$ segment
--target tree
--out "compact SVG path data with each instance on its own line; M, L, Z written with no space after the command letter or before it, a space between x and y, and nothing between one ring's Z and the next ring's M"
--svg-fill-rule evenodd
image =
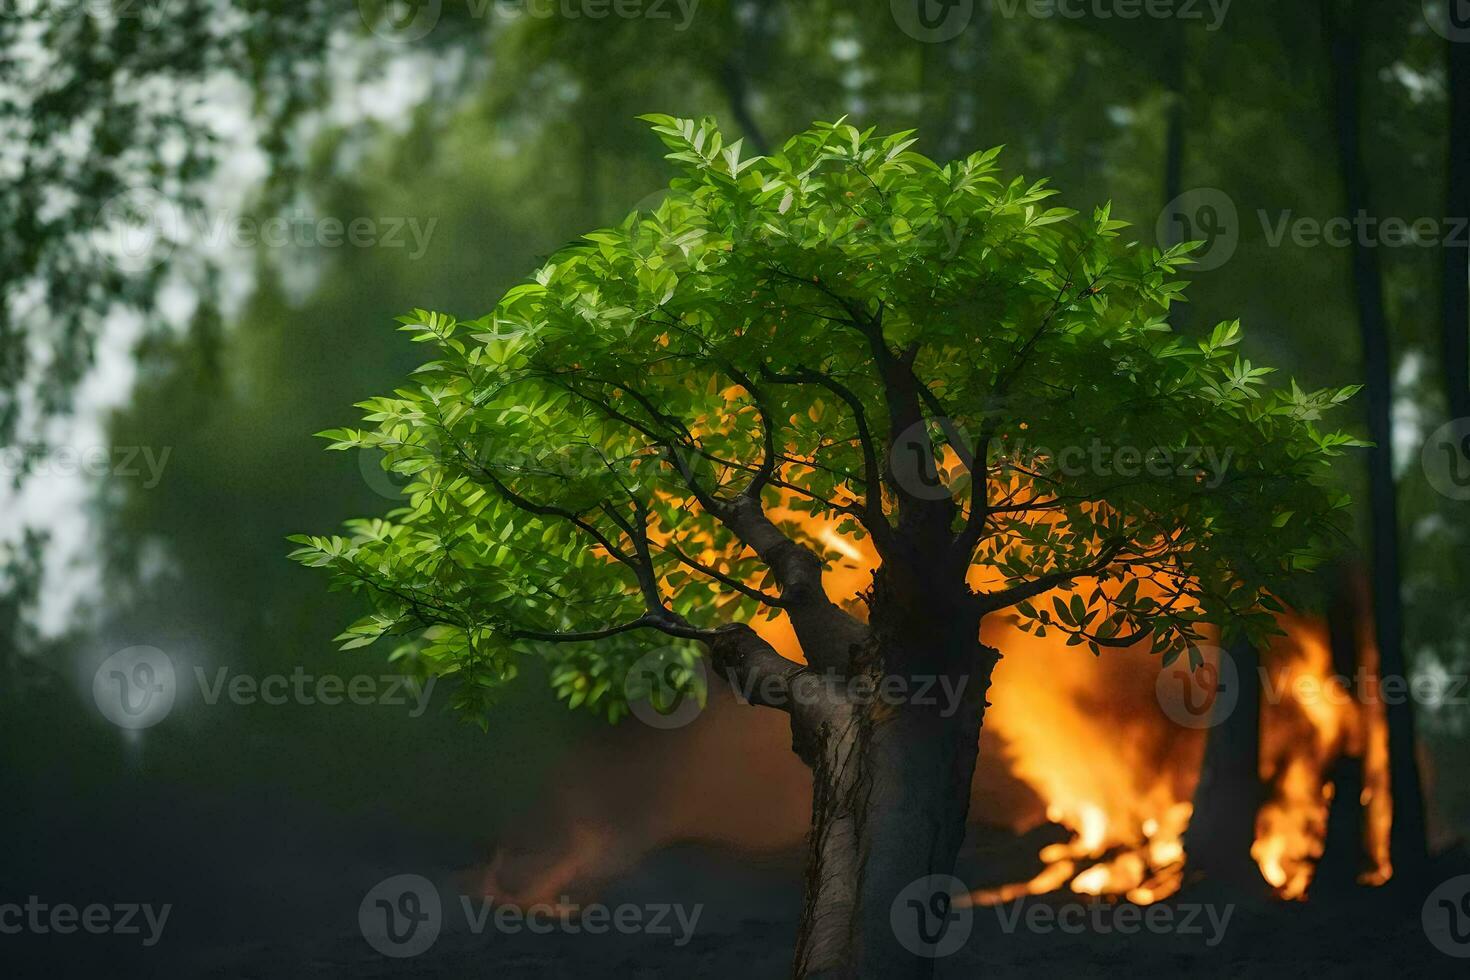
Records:
M1098 652L1144 644L1167 664L1186 654L1196 666L1206 621L1258 642L1268 636L1297 571L1315 565L1346 497L1324 486L1328 460L1355 439L1316 428L1316 420L1356 390L1279 390L1237 352L1239 323L1223 323L1201 342L1173 335L1165 321L1192 243L1160 251L1125 244L1107 205L1088 216L1048 204L1046 183L1000 178L993 149L941 166L911 150L913 137L818 123L762 159L726 143L712 122L648 116L680 172L660 206L565 247L486 315L469 323L419 309L401 327L436 352L405 388L362 403L369 428L322 432L335 449L381 448L391 469L413 476L406 508L350 523L347 536L298 536L294 557L371 598L374 610L339 637L349 649L406 634L392 655L457 683L455 705L481 714L524 656L549 658L558 694L615 720L625 714L652 645L672 645L660 668L676 694L698 695L706 661L749 702L789 713L794 749L814 773L813 831L795 970L800 975L928 976L931 948L900 940L889 917L905 889L951 871L963 835L986 693L999 653L978 640L986 617L1015 616L1025 629ZM828 595L823 528L871 541L882 563L860 597ZM789 620L802 657L783 657L752 625L761 615ZM954 703L921 695L939 684L959 693Z
M1389 322L1384 297L1384 279L1377 249L1358 236L1351 250L1352 274L1364 364L1367 427L1373 446L1368 455L1372 599L1380 678L1408 678L1404 640L1398 490L1393 470L1393 385ZM1324 0L1321 6L1331 88L1338 162L1346 214L1372 214L1369 180L1362 156L1361 135L1364 113L1361 89L1363 6L1359 0ZM1413 704L1400 697L1386 703L1393 816L1390 834L1392 859L1399 874L1412 881L1426 863L1428 849Z

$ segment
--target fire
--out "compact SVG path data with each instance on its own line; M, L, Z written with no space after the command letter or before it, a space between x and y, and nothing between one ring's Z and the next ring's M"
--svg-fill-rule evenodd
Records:
M1009 743L1011 768L1047 801L1046 819L1070 829L1073 839L1041 849L1042 871L1028 881L975 893L975 902L993 904L1063 889L1092 896L1121 896L1143 905L1166 898L1181 886L1187 858L1183 847L1203 745L1201 734L1173 726L1150 702L1157 662L1140 651L1119 652L1100 659L1079 657L1077 651L1008 629L989 641L1009 652L995 676L998 695L987 719ZM1302 618L1285 618L1287 634L1266 651L1266 677L1241 680L1262 684L1260 773L1268 798L1258 813L1252 855L1265 879L1285 900L1304 897L1323 851L1332 792L1330 770L1342 755L1364 758L1365 849L1369 866L1359 879L1366 884L1382 884L1392 874L1388 858L1389 800L1386 724L1380 702L1360 703L1333 674L1325 626ZM1376 669L1376 651L1360 650L1362 670L1370 677Z
M974 900L987 905L1065 888L1083 895L1122 895L1143 905L1169 896L1182 883L1183 845L1203 743L1200 732L1172 724L1161 712L1154 697L1158 661L1140 650L1114 651L1096 658L1060 642L1034 637L1005 622L985 639L1006 653L995 675L995 693L985 721L1007 745L1005 757L1012 773L1033 787L1046 803L1045 820L1071 830L1073 839L1042 848L1043 869L1029 881L977 892Z
M973 814L1023 833L1047 822L1065 828L1071 838L1040 849L1041 871L1025 881L976 892L972 901L990 904L1061 890L1146 904L1167 898L1182 886L1188 861L1184 845L1206 734L1174 724L1161 710L1154 690L1160 661L1142 649L1108 651L1098 658L1051 638L1036 638L1003 619L988 624L984 640L1002 651L987 713ZM546 898L605 881L659 846L682 840L707 840L750 852L798 847L806 830L811 794L806 773L791 753L784 718L713 699L705 717L673 739L622 729L579 757L557 782L576 788L560 795L538 826L557 829L558 844L534 846L513 876L502 855L484 877L486 890ZM1260 771L1268 799L1259 811L1253 856L1266 880L1285 899L1303 898L1322 852L1331 792L1330 769L1342 754L1364 757L1365 850L1371 867L1362 880L1375 885L1387 879L1388 798L1386 729L1381 706L1371 710L1351 698L1312 695L1334 689L1325 627L1318 622L1286 617L1287 634L1262 655L1267 676L1240 680L1262 683ZM861 613L854 595L868 584L876 559L869 542L843 537L831 523L786 510L774 516L803 526L833 557L828 586L835 600ZM1039 807L979 789L994 765L1035 793ZM790 624L782 616L753 625L786 656L801 658ZM627 782L661 789L622 797L611 787ZM1368 648L1359 655L1370 672L1376 667L1376 652Z
M1272 792L1257 818L1257 840L1251 852L1267 881L1286 899L1303 899L1322 853L1333 790L1330 769L1341 755L1364 758L1364 780L1360 803L1365 807L1365 846L1370 866L1359 878L1366 884L1382 884L1392 875L1387 843L1392 808L1388 789L1387 730L1382 704L1370 696L1365 706L1332 672L1332 658L1325 626L1295 619L1288 626L1289 637L1273 647L1263 691L1261 777ZM1377 651L1370 646L1359 651L1361 674L1376 675Z

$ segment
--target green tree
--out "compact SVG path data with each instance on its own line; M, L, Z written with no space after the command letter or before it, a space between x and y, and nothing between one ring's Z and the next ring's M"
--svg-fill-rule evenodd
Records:
M1268 387L1265 369L1238 356L1239 323L1223 323L1199 343L1177 337L1166 322L1192 242L1163 251L1126 244L1107 205L1086 216L1055 206L1045 182L1001 178L993 149L942 166L912 151L912 134L875 135L842 123L813 125L769 157L746 157L709 122L649 116L680 172L661 205L566 247L474 322L419 310L401 328L436 352L403 389L362 403L369 428L326 431L334 449L381 448L391 469L412 476L405 508L350 524L347 537L300 536L293 556L372 598L373 611L341 635L347 648L405 635L393 655L457 683L455 705L481 715L523 656L549 658L558 694L617 720L651 683L642 675L652 646L672 645L658 661L666 695L701 695L706 661L749 702L789 713L795 750L814 772L812 844L796 964L798 975L927 976L932 961L890 925L893 905L914 883L951 872L964 832L986 692L999 653L979 641L986 617L1016 616L1025 629L1094 651L1145 644L1167 664L1185 654L1198 666L1207 622L1259 643L1301 570L1315 566L1346 498L1323 485L1329 458L1357 440L1315 424L1354 391ZM849 600L828 594L823 574L833 554L803 512L872 543L881 561L869 590ZM760 616L788 618L803 658L785 658L750 625ZM922 695L941 685L955 700Z

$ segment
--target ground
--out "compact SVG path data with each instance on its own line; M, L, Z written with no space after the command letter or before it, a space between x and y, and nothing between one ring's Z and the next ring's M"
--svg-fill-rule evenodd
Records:
M358 905L366 891L385 876L412 870L436 879L447 896L469 881L464 872L484 859L485 842L439 839L404 832L388 822L346 828L329 813L302 811L287 800L81 800L31 795L6 837L12 848L1 867L4 900L38 890L56 901L169 901L175 908L158 946L144 950L136 937L0 936L0 975L21 978L83 975L234 978L353 977L640 978L777 978L786 976L799 902L799 853L756 856L697 844L676 845L651 854L597 896L607 906L676 902L703 907L697 931L682 948L668 935L473 934L448 915L445 930L430 949L409 959L387 959L369 947L356 927ZM1237 903L1218 945L1207 945L1213 929L1202 915L1199 934L1064 932L1026 910L1036 903L1058 908L1077 896L1027 900L1012 926L1017 907L975 909L969 942L939 964L938 977L1101 977L1463 976L1466 963L1433 948L1419 923L1425 888L1400 890L1389 887L1329 901ZM1463 861L1444 859L1431 876L1437 881L1470 869ZM1226 904L1226 899L1195 892L1172 904L1178 917L1185 902ZM1003 851L1003 839L990 832L982 853ZM1032 842L1015 840L1008 851L1023 855Z

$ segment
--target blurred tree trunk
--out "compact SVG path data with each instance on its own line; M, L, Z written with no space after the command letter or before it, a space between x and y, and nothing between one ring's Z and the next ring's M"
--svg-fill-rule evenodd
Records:
M1165 70L1165 82L1169 95L1165 133L1163 205L1165 209L1184 192L1184 169L1186 142L1186 100L1187 40L1189 33L1183 21L1172 20L1172 41L1166 55ZM1166 221L1166 240L1159 244L1165 249L1181 243L1182 222ZM1188 326L1190 304L1182 303L1172 306L1170 313L1171 322L1177 327Z
M1353 888L1363 867L1365 823L1362 801L1365 743L1357 746L1346 746L1327 775L1335 790L1329 810L1323 853L1314 880L1314 889L1341 892ZM1352 570L1344 564L1335 570L1330 594L1327 619L1333 674L1353 679L1358 669L1362 645L1361 626L1367 621L1360 608L1361 593Z
M750 147L759 155L769 155L771 147L751 108L750 77L760 71L769 28L768 22L770 13L768 0L751 0L749 7L733 3L726 6L727 27L735 41L720 66L718 78L723 89L732 114L740 127ZM749 9L748 22L742 23L742 9Z
M1243 642L1233 645L1228 653L1235 663L1240 691L1232 710L1213 722L1208 730L1199 781L1194 795L1193 812L1184 842L1191 877L1197 874L1209 882L1262 891L1265 883L1251 854L1257 814L1264 797L1260 777L1261 658L1256 648ZM1216 708L1230 703L1217 697Z
M1187 34L1181 21L1174 20L1174 38L1166 55L1165 82L1169 95L1169 105L1167 110L1164 155L1164 177L1163 202L1166 206L1182 194L1185 147L1185 87ZM1179 244L1179 228L1175 222L1167 222L1167 240L1159 244L1167 248Z
M1443 246L1442 356L1450 419L1470 417L1470 230L1460 228L1457 236ZM1447 216L1451 219L1470 220L1470 41L1447 41L1447 89L1449 146L1447 165Z
M933 153L938 160L946 162L974 151L979 125L982 86L981 75L985 65L986 47L989 33L988 10L977 4L967 26L956 38L944 42L920 44L918 87L923 95L924 117L921 132L931 134Z
M1392 468L1392 376L1387 319L1378 251L1359 239L1352 248L1352 275L1358 313L1366 382L1365 399L1369 436L1374 445L1368 455L1370 493L1372 602L1381 676L1406 678L1396 489ZM1323 26L1328 50L1339 165L1347 217L1369 212L1370 192L1361 149L1363 0L1322 0ZM1423 799L1417 758L1413 707L1409 698L1386 705L1393 812L1391 846L1396 873L1411 875L1422 867L1427 854Z

